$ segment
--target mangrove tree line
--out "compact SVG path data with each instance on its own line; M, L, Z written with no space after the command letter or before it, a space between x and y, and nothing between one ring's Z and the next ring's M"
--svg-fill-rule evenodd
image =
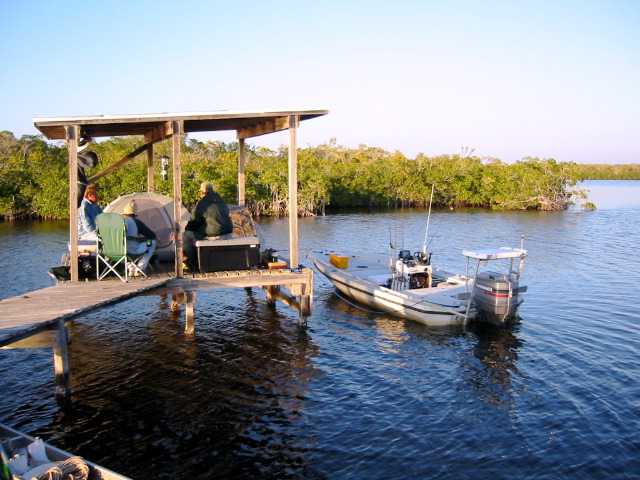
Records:
M323 214L330 208L364 207L368 208L428 206L434 185L433 205L438 206L470 206L500 209L565 209L571 202L585 198L575 186L584 178L578 164L528 157L509 165L495 158L484 158L468 155L442 155L431 157L420 154L412 160L402 154L364 145L354 148L344 148L333 139L324 144L298 149L299 215ZM18 139L9 131L0 133L0 215L6 218L68 218L68 154L65 143L49 144L40 136L25 135ZM199 183L208 179L229 203L236 204L238 143L204 142L182 136L183 201L188 205L197 201ZM287 213L287 146L276 150L246 145L246 204L254 215L282 215ZM98 180L102 203L106 204L120 195L146 190L146 155L142 154L122 167ZM86 173L88 178L124 157L142 144L141 137L114 137L91 145L90 149L98 155L98 165ZM155 172L156 191L171 194L173 179L162 179L159 160ZM154 147L155 157L171 154L170 142L161 142Z

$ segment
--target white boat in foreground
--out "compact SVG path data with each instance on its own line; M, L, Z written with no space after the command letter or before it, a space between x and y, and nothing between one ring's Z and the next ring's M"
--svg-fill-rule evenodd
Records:
M495 324L505 324L516 316L518 308L523 300L521 294L527 287L518 285L527 251L522 248L503 247L495 249L473 251L465 250L463 254L467 260L466 275L455 274L433 267L429 256L421 252L412 254L407 250L401 250L396 259L379 260L355 256L339 256L332 253L313 256L314 264L318 271L328 278L340 293L377 311L389 313L431 326L462 325L473 319L485 320ZM487 270L487 265L498 266L502 263L502 272ZM470 263L475 260L474 272L469 273Z
M49 471L52 476L47 478L61 478L50 471L66 461L61 471L74 475L66 478L97 480L132 480L127 477L114 472L78 457L3 424L0 424L0 478L30 480ZM10 475L7 471L8 467L11 471Z

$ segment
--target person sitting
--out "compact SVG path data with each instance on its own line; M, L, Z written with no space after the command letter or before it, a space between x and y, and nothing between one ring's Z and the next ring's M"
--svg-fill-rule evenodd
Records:
M122 215L125 217L127 240L127 253L133 255L144 254L136 263L138 269L133 265L129 265L128 276L136 276L140 275L140 271L144 271L147 267L156 249L157 242L156 238L156 234L139 219L137 217L137 207L134 200L125 207Z
M183 236L183 250L192 269L197 265L196 252L194 245L196 240L201 240L207 237L213 237L227 234L233 232L233 223L230 217L228 206L222 198L214 189L213 185L209 182L203 182L200 187L200 199L196 204L190 219L186 226Z
M78 240L86 240L97 241L98 238L95 220L98 214L102 213L102 209L98 204L99 195L96 187L94 184L90 184L86 188L83 199L80 205L78 213Z

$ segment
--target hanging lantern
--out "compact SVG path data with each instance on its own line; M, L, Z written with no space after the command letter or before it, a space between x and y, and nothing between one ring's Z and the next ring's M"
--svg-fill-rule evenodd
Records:
M161 163L161 175L163 180L168 180L169 178L168 168L169 166L169 157L165 155L164 155L160 157Z

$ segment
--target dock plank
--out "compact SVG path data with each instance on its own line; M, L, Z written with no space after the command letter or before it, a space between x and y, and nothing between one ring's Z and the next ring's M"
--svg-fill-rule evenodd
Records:
M295 270L286 269L278 270L246 270L217 272L188 275L182 279L160 274L147 278L137 278L127 283L114 279L73 283L66 282L6 299L0 300L0 348L35 334L55 327L61 319L68 320L78 315L103 306L125 300L136 295L178 293L195 290L207 290L223 288L262 287L278 285L292 288L297 285L306 285L310 291L313 284L313 273L308 267Z
M127 283L116 281L71 283L60 283L56 285L7 299L0 300L0 347L13 342L18 337L50 328L61 319L68 319L92 309L121 301L167 283L170 278L150 278L137 280Z

